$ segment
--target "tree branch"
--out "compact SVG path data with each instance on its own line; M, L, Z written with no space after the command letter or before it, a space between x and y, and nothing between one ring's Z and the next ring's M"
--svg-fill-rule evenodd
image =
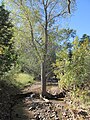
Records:
M64 11L63 13L61 12L54 16L50 19L49 18L48 23L52 21L54 19L65 14L66 13L68 12Z
M49 19L51 14L51 13L56 5L57 5L58 2L56 2L52 7L49 13Z
M24 13L25 15L27 20L28 20L30 28L31 36L31 38L33 46L35 49L37 53L37 56L38 54L40 61L41 59L41 57L38 51L36 44L35 45L34 40L33 29L32 24L29 18L28 14L23 5L21 1L19 6L19 4L17 4L18 3L14 1L14 4L15 2L19 7L21 4L22 9L23 7Z
M68 9L69 15L71 13L70 8L71 0L68 0Z

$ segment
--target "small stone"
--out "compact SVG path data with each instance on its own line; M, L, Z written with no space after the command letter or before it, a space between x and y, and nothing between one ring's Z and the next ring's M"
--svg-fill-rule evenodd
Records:
M55 112L56 116L58 114L56 110Z
M39 116L37 114L35 117L35 120L40 120Z
M63 115L66 116L66 113L64 111Z
M49 117L52 118L56 115L53 114Z
M49 113L50 111L51 110L46 111Z
M54 110L51 111L54 112Z
M46 120L45 116L43 119L44 120Z
M45 109L44 112L47 112L47 109Z
M32 110L34 108L30 107L29 106L29 110Z
M60 107L59 103L58 105L57 103L57 107Z
M35 93L34 93L30 95L31 98L35 97Z
M59 118L57 117L55 117L55 120L59 120Z
M39 111L37 114L38 115L40 115Z
M88 116L87 112L85 111L81 111L77 114L84 116Z
M36 106L36 109L38 109L38 106Z
M41 118L40 114L38 117Z

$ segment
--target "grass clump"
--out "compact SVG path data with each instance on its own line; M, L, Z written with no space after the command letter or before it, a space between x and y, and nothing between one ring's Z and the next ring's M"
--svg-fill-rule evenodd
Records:
M33 77L34 78L33 76L26 73L19 73L15 75L15 78L14 82L16 85L17 86L21 87L22 88L23 87L31 84L34 83Z

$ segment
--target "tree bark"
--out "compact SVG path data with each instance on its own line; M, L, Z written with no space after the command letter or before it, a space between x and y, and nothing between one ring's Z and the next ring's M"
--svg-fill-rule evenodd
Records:
M44 60L41 64L41 91L42 97L45 97L46 95L46 84L45 71L45 62Z
M47 12L47 4L46 6L43 0L44 9L45 13L45 30L44 28L45 32L45 44L44 49L43 62L41 64L41 87L42 97L45 97L47 92L46 91L46 63L47 53L48 39L48 30L47 29L48 25Z

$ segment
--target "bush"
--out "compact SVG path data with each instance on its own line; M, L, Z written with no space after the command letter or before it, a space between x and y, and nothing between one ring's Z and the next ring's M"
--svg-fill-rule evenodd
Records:
M73 90L77 88L84 89L86 88L84 87L88 84L90 84L90 76L89 78L90 74L90 50L89 52L90 47L88 41L88 39L85 39L83 43L79 45L79 41L77 37L76 38L73 42L72 55L71 61L69 61L67 50L68 49L65 49L61 50L59 54L58 53L58 58L56 64L53 66L56 66L58 69L54 71L57 76L58 76L60 80L59 85L60 87L66 89L64 88L69 89L73 89Z

